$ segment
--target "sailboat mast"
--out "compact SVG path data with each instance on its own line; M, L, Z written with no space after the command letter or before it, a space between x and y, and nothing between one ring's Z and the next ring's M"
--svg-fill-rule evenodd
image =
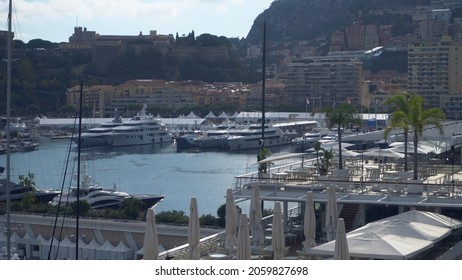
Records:
M78 142L77 167L77 183L76 190L77 188L76 209L76 215L75 246L75 259L78 260L79 258L78 252L79 246L79 230L80 208L80 174L81 152L81 140L82 118L82 114L83 108L82 110L83 102L83 80L81 80L80 85L80 89L79 112L79 117L78 138Z
M263 60L262 71L262 138L261 147L264 148L265 144L265 121L266 123L265 116L265 90L266 70L266 23L264 20L263 25L263 40L262 53L263 57L262 62Z
M12 10L12 0L9 0L8 21L7 46L7 86L6 90L7 94L7 118L6 129L7 139L6 162L6 215L7 213L6 229L7 249L6 256L8 260L11 258L11 220L10 213L11 209L10 192L10 147L11 137L10 133L11 127L11 69L11 59L12 37L11 32Z

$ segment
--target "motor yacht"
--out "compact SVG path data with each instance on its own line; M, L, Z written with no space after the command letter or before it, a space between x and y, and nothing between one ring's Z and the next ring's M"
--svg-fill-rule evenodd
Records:
M81 133L80 140L80 147L93 147L107 145L107 143L102 136L107 133L108 133L115 127L123 125L123 121L121 116L117 115L110 121L104 122L97 126L89 129L85 132ZM71 138L78 146L78 136L75 136Z
M228 137L235 135L239 135L243 127L232 123L225 123L227 124L222 124L215 127L211 129L206 130L203 134L193 139L196 146L201 149L228 149Z
M236 131L235 135L228 137L228 149L231 151L236 151L250 149L257 149L262 147L262 133L263 129L261 124L254 124L246 128L239 131ZM264 130L264 146L267 147L279 146L286 145L291 143L291 139L288 135L284 134L282 130L273 126L265 125Z
M326 136L327 136L327 131L315 130L317 131L306 132L303 136L295 138L292 140L292 144L294 144L298 150L304 150L312 148L315 144Z
M69 191L56 196L51 202L52 205L68 205L74 202L76 202L78 197L80 201L86 201L90 205L91 209L118 208L122 205L123 201L129 198L134 198L138 199L144 203L145 209L156 205L164 199L163 195L150 194L132 195L122 191L118 191L115 184L113 188L104 188L92 179L92 177L86 173L84 164L80 181L80 189L75 186L70 187Z
M9 188L9 195L10 201L18 201L22 200L25 195L29 194L33 195L38 202L42 202L47 203L53 200L57 196L59 195L59 192L54 190L48 190L35 188L31 186L24 186L10 181ZM2 178L0 181L0 202L5 202L7 198L7 190L6 186L7 180Z
M120 125L113 128L109 132L102 135L107 144L113 147L121 146L142 145L164 143L172 142L173 138L166 126L161 120L156 118L151 114L147 114L146 111L147 106L145 104L140 112L134 117Z

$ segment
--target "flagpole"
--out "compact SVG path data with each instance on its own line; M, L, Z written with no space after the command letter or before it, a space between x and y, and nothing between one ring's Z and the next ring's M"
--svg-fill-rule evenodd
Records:
M378 122L377 115L378 103L378 99L376 96L375 103L375 130L379 129L378 128Z
M305 97L305 111L306 119L308 119L307 109L308 105L308 97Z

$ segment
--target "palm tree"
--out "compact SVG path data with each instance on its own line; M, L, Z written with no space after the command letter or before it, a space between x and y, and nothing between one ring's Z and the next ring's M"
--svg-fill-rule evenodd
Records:
M391 115L389 120L389 124L384 130L384 136L385 140L387 139L389 134L394 130L399 129L403 129L404 141L404 155L405 153L404 162L404 171L408 172L408 158L407 160L408 152L408 134L411 127L409 121L410 111L408 99L408 96L401 94L391 96L384 101L384 105L390 105L396 107L395 111Z
M425 127L431 125L436 126L439 130L440 134L443 134L442 124L446 119L444 112L439 108L434 108L424 109L424 100L422 96L418 95L407 97L403 95L396 95L386 100L386 103L389 99L389 104L393 104L397 106L397 110L393 112L390 118L390 127L395 126L395 128L402 128L405 132L405 155L407 158L407 133L413 130L414 158L414 180L418 180L418 172L417 151L419 139L423 134Z
M348 103L344 103L339 106L335 107L330 107L326 109L323 109L328 127L331 128L335 127L337 128L339 155L339 169L343 169L342 156L342 130L352 125L359 125L361 121L359 116L356 110L353 106Z

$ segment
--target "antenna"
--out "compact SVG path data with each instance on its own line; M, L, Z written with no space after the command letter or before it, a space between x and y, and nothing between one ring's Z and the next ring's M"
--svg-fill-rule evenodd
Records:
M76 27L80 26L78 24L78 16L76 16Z

